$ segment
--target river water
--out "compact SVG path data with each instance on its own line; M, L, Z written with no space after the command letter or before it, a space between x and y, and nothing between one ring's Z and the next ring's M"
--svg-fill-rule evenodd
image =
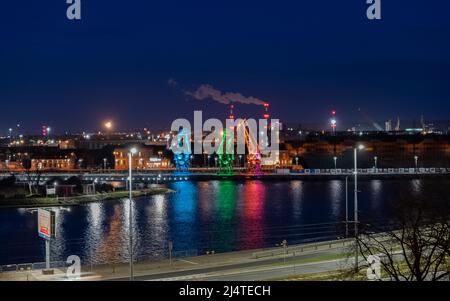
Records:
M173 255L188 255L203 254L207 251L223 252L228 251L272 247L286 239L289 244L340 237L343 233L341 224L345 219L345 180L308 181L297 180L276 182L270 181L248 180L244 181L184 181L167 184L177 193L139 198L133 201L134 218L135 248L138 257L160 258L168 255L169 241L173 242ZM54 208L57 214L57 237L51 244L52 260L63 260L70 255L78 255L84 260L98 263L126 261L128 254L129 225L128 221L129 201L125 199L63 208ZM27 209L6 208L0 210L0 264L43 262L45 252L44 242L37 234L37 214L35 210ZM439 182L440 187L450 187L450 180L417 180L368 180L359 182L359 199L360 219L382 221L389 218L389 203L400 197L413 197L424 192L429 184ZM349 211L353 211L353 184L349 182Z

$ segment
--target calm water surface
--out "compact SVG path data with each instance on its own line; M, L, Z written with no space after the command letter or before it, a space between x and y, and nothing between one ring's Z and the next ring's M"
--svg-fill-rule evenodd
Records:
M167 185L177 193L135 199L134 204L134 230L137 237L135 246L138 256L151 256L155 258L167 255L169 241L173 241L174 251L182 254L186 251L201 253L211 250L219 252L267 247L271 247L285 239L291 244L306 241L339 237L337 224L345 219L345 182L340 180L267 182L252 180L243 182L233 181L175 182ZM54 208L57 213L57 238L52 243L52 260L64 260L68 255L75 254L86 260L101 262L124 261L128 255L128 199L63 208ZM0 209L0 264L38 262L44 259L44 243L37 235L37 214L34 209ZM360 219L388 219L388 205L398 197L413 196L421 193L427 185L427 180L372 180L360 182ZM352 210L353 186L349 184L349 209ZM450 180L433 180L442 182L443 187L449 187Z

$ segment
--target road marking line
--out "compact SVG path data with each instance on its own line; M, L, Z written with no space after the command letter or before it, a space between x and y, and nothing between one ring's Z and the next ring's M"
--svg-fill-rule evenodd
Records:
M183 276L163 278L148 280L151 281L178 281L197 280L201 280L214 277L219 277L234 276L242 274L246 274L262 272L266 272L278 270L283 270L295 267L296 269L301 267L310 266L321 264L338 263L342 261L342 259L335 259L337 260L332 260L316 262L306 263L301 264L297 265L287 266L266 267L262 266L263 267L245 268L241 268L222 271L213 271L208 273L192 274ZM328 271L333 271L336 269L331 269Z
M195 265L198 265L198 263L186 260L182 259L178 259L178 261L180 261L188 263Z

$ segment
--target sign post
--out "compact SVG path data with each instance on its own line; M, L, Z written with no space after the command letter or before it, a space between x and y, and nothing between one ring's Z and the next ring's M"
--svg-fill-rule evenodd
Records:
M49 270L50 270L50 241L49 239L45 239L46 256L46 269Z
M169 250L169 260L171 266L172 264L172 256L173 246L173 242L171 241L169 241L169 246L168 244Z
M46 269L43 273L52 273L50 269L50 245L51 239L55 238L55 224L56 220L54 211L42 209L38 209L38 233L41 238L45 239L46 261Z
M56 188L54 187L48 187L47 186L46 191L47 196L55 196L56 194Z

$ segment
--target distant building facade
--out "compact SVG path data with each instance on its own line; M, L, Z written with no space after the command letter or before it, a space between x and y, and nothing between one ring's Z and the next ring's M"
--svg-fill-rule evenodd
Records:
M138 153L132 156L132 168L136 170L162 169L171 168L171 160L169 156L168 157L168 152L165 146L151 145L141 145L136 149L138 149ZM113 156L114 154L115 170L121 171L129 169L129 156L128 156L131 146L126 147L121 147L114 149Z
M287 142L287 147L292 157L297 156L301 157L304 161L306 166L310 168L334 168L334 157L336 157L338 168L352 168L353 164L353 148L358 144L363 144L365 147L364 151L359 151L358 163L361 168L372 168L376 165L380 168L403 168L414 167L415 163L415 158L417 155L419 167L450 167L450 136L446 135L418 135L410 136L406 135L402 136L392 135L393 136L367 137L345 137L340 139L332 137L323 137L296 142Z
M290 127L291 136L285 136L288 140L280 143L278 162L273 166L267 166L268 169L277 167L297 169L302 168L333 168L336 160L336 168L353 168L353 148L360 143L365 145L365 150L359 152L358 165L362 168L373 168L376 164L378 168L407 168L414 167L417 156L418 167L450 167L450 135L428 134L372 134L368 133L362 134L350 133L333 136L318 133L310 134L300 134L300 127ZM88 170L116 170L123 171L129 169L128 152L132 146L136 146L140 152L132 157L132 168L136 170L166 169L173 167L173 155L164 142L131 143L123 141L120 145L106 145L101 148L94 146L90 148L72 148L78 143L67 138L58 140L60 145L0 146L0 170L17 171L24 170L23 161L28 158L31 162L31 169L47 171ZM214 167L216 154L193 155L192 162L192 167ZM234 167L245 167L246 156L235 156Z

